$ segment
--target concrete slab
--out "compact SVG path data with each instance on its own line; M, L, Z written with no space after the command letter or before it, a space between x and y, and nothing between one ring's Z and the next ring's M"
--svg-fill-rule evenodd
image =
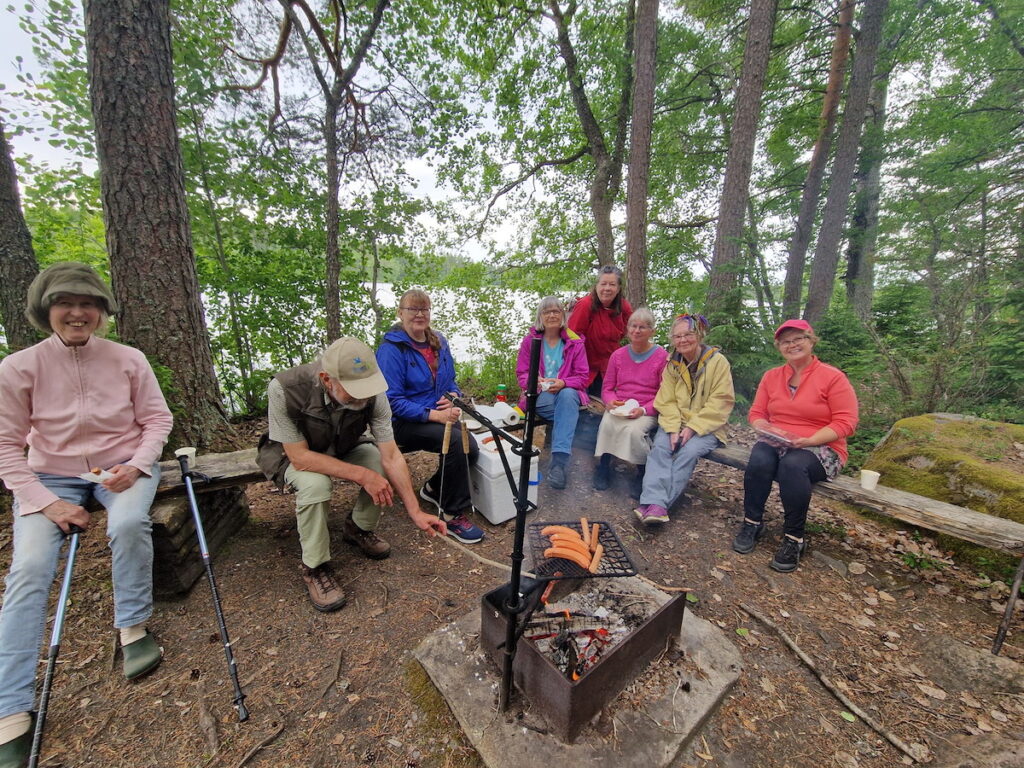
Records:
M648 689L637 692L635 682L606 709L610 719L601 729L589 724L574 744L566 744L545 732L545 724L517 694L508 712L499 712L496 705L501 672L478 647L479 611L475 610L428 636L413 652L452 709L464 732L489 768L520 768L531 765L586 765L590 768L642 766L646 768L668 767L687 743L697 734L739 677L742 667L740 652L717 627L687 611L677 643L684 654L674 674L652 676ZM650 590L664 601L668 597L637 579L629 588ZM645 702L634 710L629 701Z

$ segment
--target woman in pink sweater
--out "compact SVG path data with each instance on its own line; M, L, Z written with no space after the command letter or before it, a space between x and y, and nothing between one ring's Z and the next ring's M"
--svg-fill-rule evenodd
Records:
M34 326L51 335L45 340L0 361L0 477L14 495L13 536L14 548L0 619L0 764L17 764L29 754L35 671L46 619L47 599L63 539L73 525L85 530L91 521L86 506L93 497L106 508L114 591L115 625L120 631L126 678L135 679L159 665L162 651L145 624L152 614L152 543L149 511L159 479L159 457L173 422L150 365L140 351L97 337L118 307L110 291L89 265L66 261L52 266L40 273L29 287L27 315ZM95 469L103 470L102 480L93 477Z
M812 484L834 478L848 459L846 438L854 433L858 420L858 404L856 395L846 376L839 369L821 362L812 352L818 339L808 321L797 319L784 322L775 332L775 344L785 361L785 365L768 370L761 380L748 416L749 423L761 436L752 449L744 478L744 519L732 548L741 555L751 552L762 533L764 508L774 480L778 481L784 512L784 537L769 567L780 572L790 572L796 569L806 546L804 531Z
M598 432L595 454L599 461L593 480L594 490L606 490L611 484L611 461L613 456L635 465L637 472L631 484L631 496L639 498L650 445L649 434L656 426L654 400L660 386L662 375L668 356L664 348L652 342L655 329L654 315L645 306L634 311L627 325L628 345L612 352L603 381L602 399L606 408ZM631 400L637 404L626 413L614 412Z

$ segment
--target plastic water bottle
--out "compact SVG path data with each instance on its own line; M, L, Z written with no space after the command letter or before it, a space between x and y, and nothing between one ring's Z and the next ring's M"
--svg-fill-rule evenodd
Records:
M497 393L495 399L496 402L507 402L506 391L506 384L499 384L497 387Z

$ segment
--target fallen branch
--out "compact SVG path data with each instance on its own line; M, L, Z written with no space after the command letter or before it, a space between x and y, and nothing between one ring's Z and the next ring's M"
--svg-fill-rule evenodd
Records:
M692 588L686 587L674 587L660 584L640 574L637 574L636 578L662 591L675 592L693 592Z
M816 676L820 681L842 704L895 747L917 762L928 762L931 758L926 749L922 750L918 745L908 745L862 710L846 696L819 670L814 662L785 632L769 619L747 604L741 603L740 607L751 616L776 633L782 640Z
M234 768L241 768L247 763L260 751L271 743L284 731L285 727L283 721L276 729L255 746L236 764Z
M322 699L327 694L330 689L338 680L344 656L344 652L343 650L339 652L334 668L333 673L329 678L327 682L319 694L318 699Z
M511 568L509 565L485 558L465 546L446 536L442 540L464 553L480 563L494 567L507 572L511 572ZM527 571L523 571L522 575L532 578L537 578L534 574Z

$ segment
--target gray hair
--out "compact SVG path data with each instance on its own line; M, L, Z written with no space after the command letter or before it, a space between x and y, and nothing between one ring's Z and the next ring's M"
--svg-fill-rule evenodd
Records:
M538 305L534 326L537 331L543 331L544 329L542 314L551 309L559 309L562 314L561 330L564 330L567 326L567 314L564 306L561 300L554 296L548 296L541 299Z
M630 317L630 323L634 322L646 325L652 329L656 328L655 318L652 312L646 307L640 307L635 310Z

